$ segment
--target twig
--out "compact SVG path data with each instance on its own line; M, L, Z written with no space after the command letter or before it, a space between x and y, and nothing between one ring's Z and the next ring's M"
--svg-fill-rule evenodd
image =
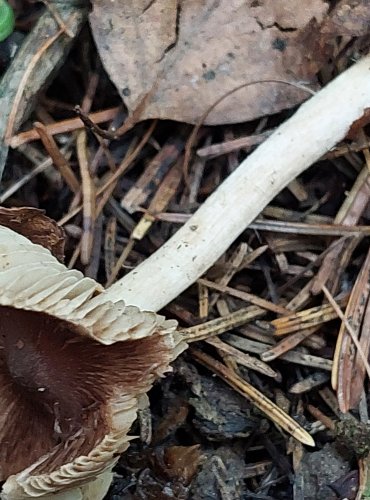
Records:
M47 131L51 136L59 134L71 132L83 128L84 124L80 118L71 118L47 125L46 126ZM39 135L36 129L32 129L25 132L22 132L10 138L9 144L12 148L16 148L23 144L39 139ZM116 116L120 109L120 107L114 107L97 112L91 113L88 115L91 121L95 123L95 124L102 123L112 120Z
M91 119L87 113L85 113L79 105L76 105L74 109L76 113L87 129L93 132L97 135L105 139L112 140L117 139L116 133L114 132L104 130L100 127Z

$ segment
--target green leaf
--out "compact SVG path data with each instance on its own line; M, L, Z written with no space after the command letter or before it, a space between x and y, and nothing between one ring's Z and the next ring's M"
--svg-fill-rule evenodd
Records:
M6 0L0 0L0 42L6 39L12 32L14 28L14 14L12 9Z

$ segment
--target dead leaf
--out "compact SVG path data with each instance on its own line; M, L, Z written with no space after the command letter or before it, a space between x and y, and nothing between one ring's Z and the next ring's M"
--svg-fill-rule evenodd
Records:
M189 498L189 493L190 485L195 475L202 460L202 453L198 444L192 446L173 446L166 448L156 448L149 456L149 467L145 469L140 475L137 485L135 498L139 499L154 500L168 500L172 499L185 500Z
M0 207L0 225L4 226L26 237L34 243L42 246L48 249L59 261L63 262L64 258L64 250L65 236L63 228L59 226L54 220L46 216L43 210L30 207L10 208L6 208Z
M189 485L196 472L200 463L202 455L200 449L200 445L194 445L192 446L172 446L164 450L163 461L165 465L163 472L169 479L176 479L185 485Z
M340 0L337 4L322 26L322 33L332 33L338 35L360 36L367 35L369 31L370 13L370 0Z
M299 0L238 0L231 2L227 0L141 0L114 3L110 0L94 0L90 22L102 61L118 91L131 112L136 109L141 98L155 86L157 87L140 118L160 118L195 123L216 100L238 86L253 81L272 79L315 84L315 74L319 67L322 54L316 52L315 36L309 36L309 43L315 44L315 48L302 42L302 35L313 23L321 23L328 9L328 3L322 0L311 0L303 3ZM307 92L281 83L258 83L244 88L229 96L213 109L205 123L214 124L241 122L277 112L300 102L308 97ZM314 61L308 54L315 52Z

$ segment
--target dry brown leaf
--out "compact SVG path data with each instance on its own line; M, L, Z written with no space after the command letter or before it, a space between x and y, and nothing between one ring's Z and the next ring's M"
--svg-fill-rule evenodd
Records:
M370 4L369 0L340 0L337 4L324 24L322 28L322 32L327 33L333 33L343 35L356 36L367 35L369 30L370 14Z
M200 0L141 0L122 2L107 0L94 0L90 22L98 49L104 65L130 111L134 111L143 96L157 86L140 118L161 118L195 123L215 101L239 85L249 82L270 79L278 79L293 82L315 83L315 73L323 55L318 48L317 36L312 36L313 31L323 19L328 9L328 3L322 0L313 0L302 2L298 0ZM211 124L231 123L245 121L276 112L299 103L309 95L305 91L279 83L259 83L244 88L229 96L214 109L207 118L206 123ZM314 53L314 59L309 55Z
M166 466L164 471L169 478L176 478L184 484L189 484L195 474L200 462L202 455L200 449L200 445L194 445L192 446L171 446L164 450L164 462Z
M63 228L59 226L54 220L44 215L44 211L36 208L28 207L4 208L0 206L0 225L4 226L28 238L29 240L46 248L59 260L63 262L64 258L64 250L65 236Z

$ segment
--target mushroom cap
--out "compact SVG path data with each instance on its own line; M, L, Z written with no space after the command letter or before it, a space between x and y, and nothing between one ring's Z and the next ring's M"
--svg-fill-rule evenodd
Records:
M141 311L136 307L125 305L119 297L108 300L103 287L92 279L84 277L80 271L67 269L48 250L7 228L0 226L0 403L3 407L0 414L0 479L5 481L1 495L3 499L37 498L90 482L111 469L132 438L128 433L136 417L139 397L147 392L155 380L169 369L169 364L187 347L176 330L177 323L151 312Z

